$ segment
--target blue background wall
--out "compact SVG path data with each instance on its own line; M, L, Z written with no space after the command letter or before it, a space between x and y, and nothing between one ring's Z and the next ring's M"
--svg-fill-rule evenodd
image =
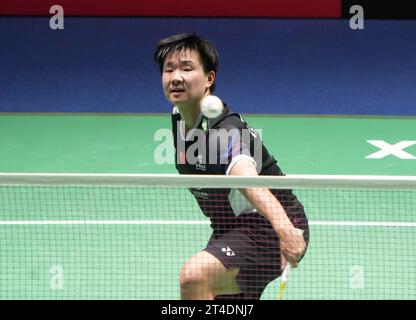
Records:
M198 32L216 45L221 55L216 94L229 103L234 110L243 113L314 114L409 115L416 115L416 21L365 21L365 30L350 30L348 20L280 19L206 19L146 18L95 18L65 17L65 30L50 30L48 17L0 17L0 112L82 112L147 113L170 112L171 108L162 93L159 72L151 57L157 41L171 34L182 32Z

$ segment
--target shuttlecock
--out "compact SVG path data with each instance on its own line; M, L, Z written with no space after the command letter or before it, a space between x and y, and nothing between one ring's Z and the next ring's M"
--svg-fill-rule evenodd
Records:
M201 101L201 111L205 117L210 118L215 118L219 116L222 112L224 108L223 104L221 100L221 99L216 96L212 95L208 95L210 96L205 96Z

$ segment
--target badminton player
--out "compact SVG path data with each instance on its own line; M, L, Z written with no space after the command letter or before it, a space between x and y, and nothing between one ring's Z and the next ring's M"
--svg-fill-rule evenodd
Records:
M212 235L205 248L184 262L180 272L181 299L259 299L268 284L279 276L288 261L295 268L305 253L309 237L308 222L302 205L290 190L278 190L264 188L230 189L202 189L192 188L191 190L203 213L211 219ZM233 113L225 103L223 111L218 117L209 119L201 114L200 105L202 98L214 92L218 66L218 53L211 43L194 34L177 34L162 40L157 44L154 58L160 69L164 94L168 101L174 106L172 114L172 127L176 152L176 168L180 174L236 175L241 176L273 175L278 176L283 175L274 158L262 143L259 136L244 120L239 114ZM303 235L295 229L303 229Z

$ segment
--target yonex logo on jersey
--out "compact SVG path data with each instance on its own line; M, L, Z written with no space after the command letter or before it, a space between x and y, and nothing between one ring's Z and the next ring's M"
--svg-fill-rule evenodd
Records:
M197 170L206 171L206 167L203 155L199 154L197 158L197 162L195 166L195 167Z
M221 251L223 252L228 256L235 256L235 253L227 246L226 248L222 248Z

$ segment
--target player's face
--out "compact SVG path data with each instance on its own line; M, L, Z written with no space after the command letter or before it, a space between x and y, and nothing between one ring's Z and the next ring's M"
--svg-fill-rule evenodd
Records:
M199 53L197 51L186 49L188 50L177 51L167 55L163 66L162 81L165 97L172 103L178 106L183 107L197 105L203 96L207 94L215 78L215 73L211 71L207 74L205 74Z

